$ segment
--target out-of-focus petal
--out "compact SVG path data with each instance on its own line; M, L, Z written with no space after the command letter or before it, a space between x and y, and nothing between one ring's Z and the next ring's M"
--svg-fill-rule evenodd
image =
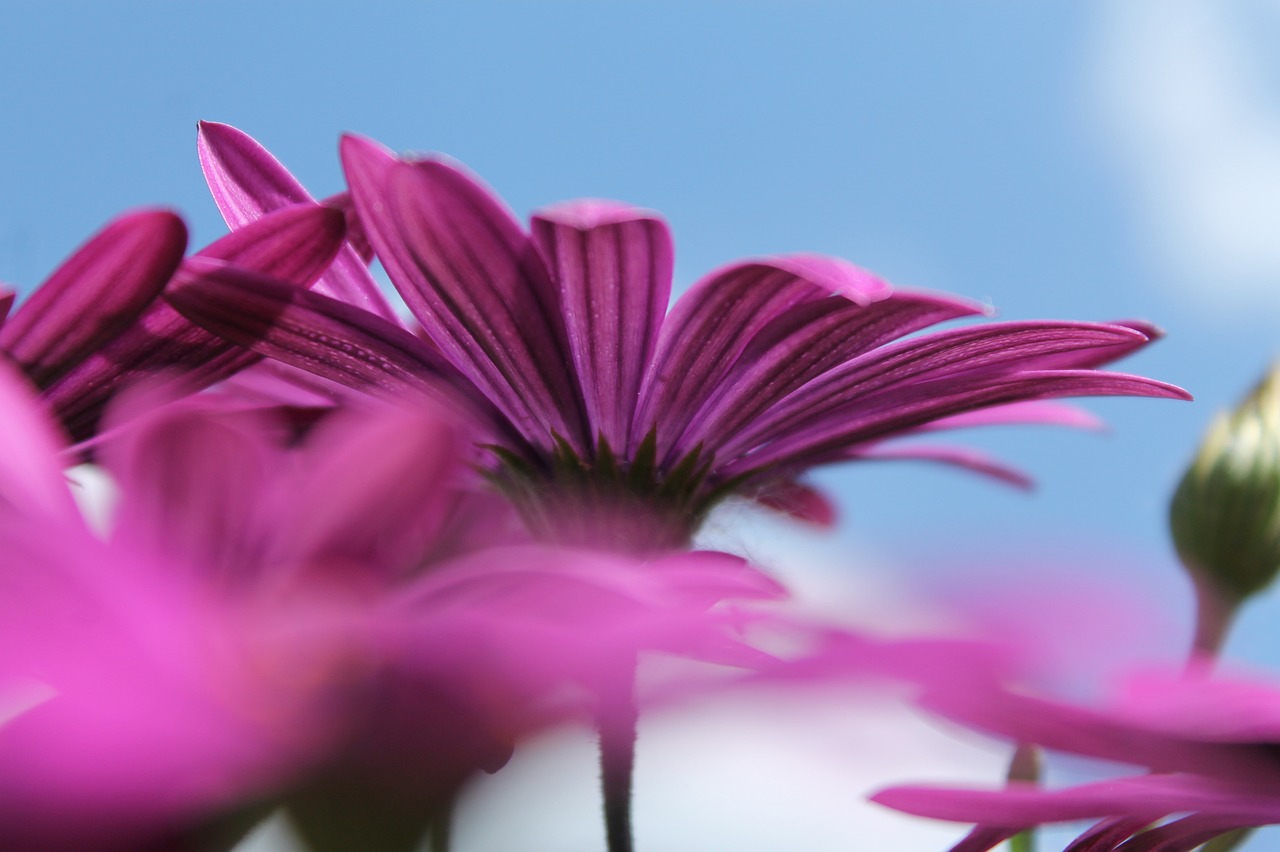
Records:
M577 202L543 210L532 219L533 237L559 289L570 351L582 389L590 436L603 438L613 448L629 446L631 423L645 370L651 360L670 294L674 257L670 234L664 222L653 214L610 202Z
M0 358L0 443L0 513L45 514L68 518L78 517L76 508L68 490L60 462L60 455L65 442L49 417L44 405L37 399L33 388Z
M145 211L119 217L69 257L0 328L0 347L39 385L47 386L125 328L155 299L181 261L188 235L181 219L167 211Z
M876 445L852 450L847 457L852 460L890 461L894 460L927 461L951 466L982 475L1007 485L1022 489L1031 489L1035 483L1026 473L1001 461L993 456L971 448L960 446L926 445Z

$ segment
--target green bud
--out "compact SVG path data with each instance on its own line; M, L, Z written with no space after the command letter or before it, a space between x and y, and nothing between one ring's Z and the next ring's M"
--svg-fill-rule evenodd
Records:
M1199 583L1209 583L1230 608L1269 585L1280 568L1280 369L1274 366L1235 411L1219 416L1209 430L1194 461L1184 475L1172 499L1170 518L1173 539L1180 558Z

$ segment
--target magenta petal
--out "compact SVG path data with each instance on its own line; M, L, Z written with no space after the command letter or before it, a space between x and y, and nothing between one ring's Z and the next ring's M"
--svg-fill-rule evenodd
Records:
M247 565L257 564L257 554L248 548L255 542L254 523L267 507L263 496L272 471L272 456L261 425L249 413L220 413L204 403L165 408L149 417L151 406L165 399L148 400L139 395L124 394L113 419L133 421L102 446L102 458L124 494L114 534L116 541L146 552L170 556L174 568L181 566L206 572L209 580L236 585L252 579L241 576Z
M154 300L181 260L186 245L187 231L180 218L166 211L146 211L117 218L71 256L27 299L0 330L0 346L38 385L47 386L125 328Z
M669 300L674 260L671 238L667 225L655 216L621 205L602 202L582 202L546 209L533 217L533 238L560 290L569 347L580 381L591 435L603 437L611 447L621 450L629 445L631 423L644 373L656 346L657 334Z
M48 416L46 409L26 380L0 359L0 410L5 414L0 420L0 509L26 514L30 512L78 519L78 512L67 488L59 455L65 443Z
M724 442L750 424L772 406L805 383L840 364L881 345L940 322L981 313L980 307L967 301L921 293L897 293L865 306L840 299L826 298L794 306L775 319L755 337L737 365L713 393L683 439L684 444Z
M347 240L351 247L366 264L370 263L374 260L375 255L367 233L356 209L352 198L349 192L344 191L333 195L321 200L321 204L341 211L345 216L347 235Z
M328 268L341 246L345 235L345 220L340 211L311 204L303 204L279 209L253 221L212 243L197 253L197 257L215 258L253 272L308 287Z
M406 394L425 397L462 410L494 435L500 428L492 408L430 346L402 328L341 301L227 267L204 264L201 274L170 288L165 297L189 322L196 322L210 333L257 353L351 387L394 398Z
M765 490L754 496L755 502L763 506L790 516L796 519L824 529L833 528L837 519L837 511L834 504L826 494L811 485L795 480L789 480L770 484Z
M786 398L726 446L725 454L744 455L755 446L772 441L765 455L776 459L794 452L801 446L834 448L833 435L841 431L851 444L918 427L930 421L986 406L1073 395L1132 395L1189 398L1185 391L1167 384L1130 376L1079 370L1057 372L1037 369L1042 363L1069 359L1074 351L1095 354L1112 346L1126 352L1145 337L1123 326L1064 322L1001 323L946 331L885 346L827 372Z
M229 226L235 231L277 209L298 204L315 204L315 200L306 190L267 150L245 133L229 125L204 121L199 123L198 148L201 166L215 201ZM315 290L371 311L387 319L395 319L394 312L365 266L367 260L358 253L369 248L363 230L346 234L351 244L339 250L331 265L315 284ZM338 203L323 202L343 212L349 224L355 217L347 214L340 198Z
M877 446L858 448L848 453L848 458L867 461L890 460L927 461L957 467L970 472L980 474L1016 488L1029 489L1035 484L1027 474L977 450L965 447L934 445L888 446Z
M985 426L1024 425L1049 425L1091 430L1102 430L1106 428L1104 421L1096 415L1073 404L1053 401L1026 401L963 413L934 421L921 427L920 432Z
M0 328L4 328L3 327L11 309L15 299L15 292L0 285Z
M339 564L405 571L419 568L432 543L439 538L458 495L456 490L467 445L449 420L427 408L389 406L368 411L342 411L323 421L308 438L309 463L281 502L285 507L273 536L299 564ZM356 581L399 579L389 576L377 578L351 578Z
M518 224L489 191L454 166L438 161L402 163L373 142L348 136L342 142L343 162L354 201L380 259L404 299L440 351L472 380L530 440L545 446L554 432L582 447L587 442L565 344L558 296L533 246Z
M121 388L145 376L168 370L180 372L188 390L211 384L256 361L259 357L226 342L182 317L163 298L152 302L134 324L46 390L45 397L75 438L84 439L90 436L106 402ZM183 262L173 280L176 284L225 265L211 258L219 258L251 272L276 276L303 287L319 276L342 242L342 214L310 204L279 210L211 244L201 255Z
M887 296L889 286L845 260L806 256L770 258L731 265L706 275L679 299L662 327L655 359L643 388L633 436L643 437L655 425L658 431L660 457L670 459L692 449L697 440L681 438L703 403L734 367L758 333L797 305L836 296L859 305Z

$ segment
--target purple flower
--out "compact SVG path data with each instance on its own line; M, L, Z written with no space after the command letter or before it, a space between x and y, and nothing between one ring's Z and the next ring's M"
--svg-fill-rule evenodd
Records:
M1274 758L1280 738L1280 690L1275 683L1237 677L1215 677L1197 666L1185 673L1135 676L1109 708L1092 709L1034 697L981 680L932 692L925 703L949 718L984 731L1053 750L1143 767L1157 774L1124 777L1053 791L1013 782L1003 790L950 789L926 786L893 787L875 795L873 801L914 815L980 824L955 850L981 852L1035 825L1089 819L1099 821L1068 848L1078 851L1189 850L1230 831L1280 822L1280 768Z
M67 430L79 440L92 437L106 403L124 387L144 377L167 371L180 375L189 390L210 384L261 358L200 329L168 306L161 296L166 286L209 280L252 281L254 275L272 278L285 285L306 286L322 274L343 242L344 218L340 212L307 204L282 210L208 246L187 260L182 259L188 234L182 221L170 211L148 210L120 216L77 250L6 319L12 295L0 301L0 350L36 384Z
M197 323L256 351L349 385L392 394L431 386L465 401L487 433L492 476L540 534L555 540L647 549L684 545L714 503L733 492L777 504L791 497L815 517L827 508L794 480L812 466L848 459L911 457L945 461L1020 481L1021 476L973 453L949 449L885 446L887 439L937 429L999 422L1084 422L1079 411L1043 400L1082 395L1131 395L1187 398L1181 389L1148 379L1096 369L1150 343L1157 333L1144 323L1009 322L916 334L934 324L984 312L969 301L899 290L843 260L810 255L737 262L705 276L668 311L674 251L668 228L655 214L611 202L582 200L537 212L527 233L489 190L455 164L440 159L402 160L369 141L348 136L342 143L343 163L363 232L422 328L425 342L387 319L383 309L370 313L315 292L268 286L252 291L230 282L200 282L174 290L172 303ZM234 226L306 194L277 162L245 135L221 124L201 127L201 160L223 213ZM344 275L366 276L349 250Z
M226 407L216 395L171 402L168 391L142 388L120 397L96 449L122 494L107 538L93 534L79 516L60 470L63 448L35 395L7 368L0 367L0 553L0 714L0 847L18 850L133 850L175 841L239 808L286 795L307 828L315 791L352 778L363 795L325 802L324 816L355 819L376 788L379 802L423 822L469 772L500 767L517 738L545 724L597 714L588 697L607 702L618 661L650 647L715 658L734 651L735 614L715 608L721 599L776 597L778 587L733 557L697 553L644 564L627 559L523 545L481 550L476 541L501 538L504 516L481 496L473 503L459 433L434 412L393 407L338 412L296 444L268 412Z

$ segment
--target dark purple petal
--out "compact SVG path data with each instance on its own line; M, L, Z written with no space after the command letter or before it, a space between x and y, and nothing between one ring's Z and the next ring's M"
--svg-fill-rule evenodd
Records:
M861 305L887 296L887 284L843 260L807 257L772 258L731 265L704 276L678 301L662 328L654 361L645 381L633 431L633 445L656 425L658 432L660 458L670 458L693 447L676 443L703 404L734 367L759 332L795 306L837 295Z
M612 448L627 448L644 371L651 360L670 295L674 258L670 233L665 223L652 214L609 202L580 202L546 209L533 217L533 237L559 289L570 350L580 381L591 437L602 436Z
M558 295L533 245L519 225L491 193L457 168L440 161L402 162L370 141L347 136L342 143L343 162L354 201L377 253L397 289L440 351L476 384L530 440L545 446L554 432L582 447L587 441L567 351Z
M287 206L316 203L314 198L267 150L245 133L229 125L205 121L199 123L198 148L201 166L215 201L229 226L237 230L271 212ZM395 313L366 267L366 260L358 253L369 248L363 230L349 231L346 238L352 243L339 250L330 267L313 286L315 290L369 310L387 319L395 319ZM352 218L338 196L338 203L324 202L343 212L350 225Z
M728 440L788 394L828 370L888 342L940 322L981 313L981 308L967 301L920 293L897 293L878 302L862 305L841 299L826 298L794 306L775 319L754 338L733 371L721 381L680 443L691 448L701 442L711 446Z
M4 325L15 299L15 293L12 289L6 288L0 285L0 330Z
M808 484L795 480L787 480L771 484L752 498L760 505L821 528L828 529L834 527L837 517L837 510L831 500L820 490Z
M320 203L324 205L341 211L345 217L347 229L347 241L361 259L367 264L374 260L375 255L366 230L355 208L354 201L349 192L344 191L325 198Z
M211 334L180 315L163 298L154 301L130 327L48 388L44 396L75 438L81 441L91 435L107 401L121 388L145 376L167 370L177 370L189 391L219 380L256 361L260 357ZM209 268L230 263L249 272L272 275L302 287L312 283L342 244L343 224L340 212L312 205L299 205L272 213L210 245L200 256L183 262L174 278L175 284L204 274Z
M1086 396L1132 396L1189 400L1184 390L1152 379L1124 374L1083 370L1079 371L1036 371L991 377L979 375L910 383L859 399L806 423L799 417L791 433L770 442L725 467L726 475L735 475L780 464L806 466L836 459L861 444L911 432L927 423L981 407L1001 405L1019 401Z
M816 427L828 417L844 418L846 413L879 415L890 405L919 396L922 388L952 398L958 388L974 395L974 404L966 406L940 405L931 418L916 419L903 429L921 425L928 420L994 404L1065 395L1069 393L1028 393L993 397L982 389L1006 383L1012 373L1030 374L1046 362L1067 362L1076 354L1089 361L1112 346L1125 353L1148 338L1125 326L1049 321L1002 323L939 332L881 348L832 369L783 400L724 447L726 455L742 455L751 448L783 435L782 442L797 441L797 430ZM1161 395L1188 398L1184 391L1158 382L1142 380L1150 386L1138 395ZM1130 392L1134 380L1119 377L1110 390L1096 391L1105 394ZM891 390L877 400L877 393Z
M164 297L189 321L236 345L350 387L392 398L407 394L434 399L463 410L491 434L503 434L500 420L489 404L430 346L398 326L341 301L225 266L205 265L202 273L171 288Z
M182 259L188 237L182 220L167 211L146 211L118 218L73 254L27 299L0 330L0 350L6 351L38 385L47 386L125 328L154 300Z

